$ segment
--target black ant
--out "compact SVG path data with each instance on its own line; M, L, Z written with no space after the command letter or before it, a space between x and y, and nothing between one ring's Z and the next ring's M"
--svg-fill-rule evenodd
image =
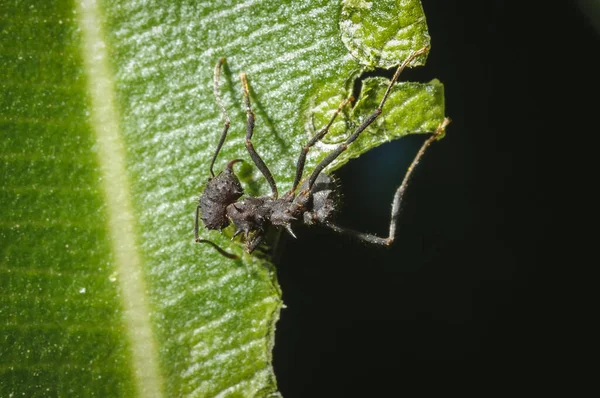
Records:
M245 145L253 162L265 177L272 191L270 196L253 197L249 196L239 201L244 192L239 180L233 170L233 166L243 160L237 159L230 161L222 172L215 176L213 169L214 164L226 137L230 124L230 120L222 102L219 87L220 72L225 59L220 58L215 67L214 78L214 94L225 120L223 130L209 168L211 175L205 189L200 195L196 213L194 230L196 242L208 243L217 248L220 253L232 258L237 256L230 255L211 242L199 238L199 211L203 224L210 230L220 230L232 223L236 228L234 236L243 233L246 241L246 251L250 253L255 250L264 238L268 225L286 229L291 235L295 237L291 227L292 222L302 220L306 225L321 224L341 233L347 234L369 243L388 246L394 241L401 202L413 171L432 142L439 139L450 119L445 119L433 134L423 144L409 167L402 183L396 192L392 204L391 219L388 238L382 238L372 234L354 231L333 224L332 218L336 208L336 190L332 178L322 171L353 143L359 136L381 113L392 87L405 67L416 57L427 52L430 48L426 47L412 53L398 68L392 78L378 107L358 126L346 140L324 158L301 185L305 162L309 149L325 136L338 115L347 104L353 102L353 97L348 98L341 103L327 125L313 136L302 149L297 162L295 178L291 189L279 198L276 183L269 169L254 148L252 139L255 123L255 116L251 107L247 78L244 73L240 74L247 117Z

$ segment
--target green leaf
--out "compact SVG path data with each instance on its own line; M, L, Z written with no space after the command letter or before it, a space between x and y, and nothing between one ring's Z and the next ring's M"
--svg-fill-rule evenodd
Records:
M342 40L352 54L361 64L369 66L392 67L407 59L411 52L430 45L430 38L427 31L426 20L420 0L373 1L359 0L342 0L343 5L340 24L341 28ZM412 65L424 65L425 55L416 59Z
M237 261L224 258L211 247L194 243L192 229L197 197L209 177L208 166L224 123L212 91L214 65L219 57L227 57L221 83L223 99L233 125L215 168L220 169L231 159L242 158L247 161L239 170L248 193L267 194L269 188L249 159L244 146L245 119L239 74L247 72L257 122L253 143L278 182L281 193L290 187L299 150L350 93L354 81L365 68L394 66L429 42L419 2L393 1L373 2L371 12L346 4L313 0L224 2L135 0L71 1L7 0L0 2L0 180L0 282L2 290L0 301L0 396L198 396L278 396L271 360L274 331L282 303L274 268L266 253L244 254L242 241L230 239L231 232L201 231L201 235L241 258ZM374 146L407 134L432 132L443 119L443 88L438 81L425 84L403 83L395 86L380 118L330 167L330 171ZM308 171L376 107L388 82L379 78L366 80L354 108L346 107L325 141L312 148L307 163ZM395 22L381 34L380 25L396 14ZM406 45L393 46L408 36L415 38ZM348 42L348 25L355 34Z

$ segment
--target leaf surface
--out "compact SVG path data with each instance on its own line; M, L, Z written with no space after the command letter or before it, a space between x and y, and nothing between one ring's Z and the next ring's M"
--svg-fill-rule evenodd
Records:
M212 91L214 65L219 57L227 58L221 81L224 103L233 124L215 168L220 170L230 159L246 159L239 171L247 192L258 195L270 192L244 149L245 120L239 73L248 73L253 108L257 116L254 144L278 182L280 193L289 189L300 148L351 92L354 80L365 68L394 66L429 40L423 16L414 15L418 2L392 1L372 3L387 16L423 19L409 28L398 25L374 42L367 40L378 32L377 17L359 22L350 4L325 1L214 1L154 0L54 1L14 0L0 2L0 134L1 221L0 228L1 334L0 396L267 396L278 395L271 363L273 336L282 303L274 268L267 254L246 255L241 242L229 240L231 233L202 230L201 235L240 257L238 261L229 260L207 245L194 244L192 229L197 196L209 177L208 166L224 123ZM395 86L381 118L331 166L332 170L378 144L411 133L432 132L443 118L443 86L436 80L426 84L404 83ZM307 163L308 172L375 107L387 83L381 79L369 79L365 83L354 108L344 109L326 140L312 148ZM376 49L362 52L347 44L347 20L351 18L362 38L352 40ZM389 44L406 36L417 37L399 49ZM385 56L370 56L383 43Z

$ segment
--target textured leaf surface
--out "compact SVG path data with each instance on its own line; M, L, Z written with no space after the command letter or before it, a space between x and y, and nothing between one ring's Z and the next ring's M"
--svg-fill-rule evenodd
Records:
M222 127L222 118L212 94L213 65L220 56L228 58L222 80L224 101L232 121L230 135L217 162L217 170L234 157L249 160L243 145L244 122L239 72L247 72L257 121L254 144L277 179L280 191L289 188L300 147L349 93L365 62L342 42L345 14L342 5L327 1L290 1L202 2L178 0L34 1L13 0L0 2L0 72L2 76L0 104L0 167L2 210L0 233L2 299L0 305L2 335L0 396L198 396L268 396L278 394L270 362L274 328L282 302L274 271L264 255L244 255L241 244L217 232L202 231L202 235L241 257L238 262L225 259L208 246L193 243L192 225L196 197L208 177L208 165ZM404 84L396 86L380 120L332 168L380 143L409 133L433 131L443 117L443 89L436 81L426 84ZM364 83L363 97L339 119L327 143L316 146L306 162L308 171L372 109L386 83L374 78ZM241 167L247 191L258 195L269 191L255 168ZM402 2L383 2L387 12L403 17ZM420 38L394 55L401 61L408 51L422 47ZM424 21L410 32L428 39ZM378 29L365 23L362 35L367 38Z
M427 32L426 20L420 0L371 1L359 0L342 0L343 7L341 14L341 32L343 41L353 55L361 64L370 66L391 67L397 65L409 56L411 52L430 45L430 38ZM424 56L416 59L412 64L419 65L424 63Z

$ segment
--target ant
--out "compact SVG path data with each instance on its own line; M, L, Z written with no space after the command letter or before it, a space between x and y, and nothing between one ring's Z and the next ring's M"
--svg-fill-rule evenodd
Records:
M211 175L203 192L201 193L196 211L194 231L196 242L209 243L225 256L232 258L238 257L229 254L210 241L199 238L199 211L203 224L210 230L220 230L232 223L236 228L234 236L244 233L246 250L249 254L254 251L264 238L268 225L286 229L295 238L291 226L292 222L302 220L306 225L320 224L368 243L385 246L391 245L395 237L401 202L411 176L415 168L432 142L440 138L450 119L445 119L436 130L423 144L410 165L402 182L394 195L388 237L384 238L371 234L351 230L335 225L332 221L336 208L336 189L333 179L322 171L353 143L366 128L380 115L394 83L398 80L399 75L412 60L428 51L428 46L412 53L398 68L390 81L379 105L352 133L344 142L340 144L317 165L308 178L301 184L306 159L309 149L325 136L338 115L347 104L354 101L353 97L346 98L339 106L325 127L316 133L303 147L297 161L295 177L291 189L279 198L277 185L269 169L254 148L252 141L255 124L255 116L251 107L247 77L245 73L240 74L247 117L245 145L252 160L270 185L272 195L257 197L248 196L241 200L244 191L233 169L234 165L243 160L237 159L229 161L223 171L215 176L213 169L217 157L226 138L230 124L230 120L222 101L220 91L220 75L224 58L219 59L215 67L214 76L214 95L224 117L224 126L209 168Z

